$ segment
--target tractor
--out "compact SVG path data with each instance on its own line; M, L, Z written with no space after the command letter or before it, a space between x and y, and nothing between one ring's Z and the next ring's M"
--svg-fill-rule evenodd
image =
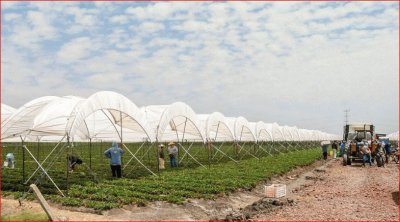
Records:
M344 125L343 138L347 145L346 146L345 151L343 155L343 165L351 165L353 161L362 161L362 153L360 152L361 148L364 144L363 141L367 141L373 154L376 148L376 144L372 142L375 137L374 125L370 123L351 123Z

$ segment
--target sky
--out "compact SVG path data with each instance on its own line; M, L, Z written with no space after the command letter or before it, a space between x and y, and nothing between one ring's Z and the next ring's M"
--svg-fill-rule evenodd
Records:
M146 2L1 2L2 47L1 62L1 102L17 108L33 99L47 95L64 96L71 95L87 97L98 91L109 90L123 94L138 106L170 104L177 101L185 102L200 114L218 111L227 116L242 116L251 121L261 121L324 131L341 135L344 122L344 109L350 109L349 121L373 122L380 133L390 133L398 130L399 22L398 4L393 2Z

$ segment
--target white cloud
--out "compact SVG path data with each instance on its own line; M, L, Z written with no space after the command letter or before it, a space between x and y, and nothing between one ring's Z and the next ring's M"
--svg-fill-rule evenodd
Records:
M162 23L152 22L143 22L137 27L132 27L132 29L139 33L143 32L144 33L152 33L157 32L165 29L164 25Z
M188 5L176 3L162 2L158 2L156 3L152 3L148 5L145 7L128 7L125 11L126 13L131 15L140 20L156 20L160 21L162 20L173 19L173 15L183 9L186 10ZM193 4L192 5L192 6L196 4L197 3Z
M124 24L126 24L128 21L128 17L123 15L119 15L111 17L110 21L113 23Z
M136 17L137 18L142 19L146 18L146 12L144 8L142 7L131 7L127 8L125 12L128 14L130 14Z
M193 32L202 32L208 30L209 25L205 22L195 21L186 21L181 24L175 27L176 30L186 31Z
M20 17L21 19L21 15L16 13L6 13L8 14L4 14L4 20L7 22L18 20Z
M24 18L20 15L6 13L5 16L5 22L10 21L2 27L9 33L9 35L5 34L3 38L20 47L32 50L31 54L32 53L36 53L40 47L40 43L50 40L54 40L58 38L59 34L58 30L53 26L52 22L52 15L44 14L43 12L30 10L26 13L26 17Z
M90 85L94 85L102 88L111 86L114 87L118 88L120 85L119 83L123 82L123 75L120 73L101 73L99 74L91 75L88 79L88 81ZM115 83L117 84L112 84Z
M61 64L62 63L68 63L72 62L74 63L79 62L80 59L84 59L90 55L92 51L95 51L99 49L98 45L94 40L87 37L80 37L74 39L67 43L63 45L57 53L58 58Z
M20 2L4 1L2 1L1 4L2 10L6 10L18 8L21 4Z
M83 25L84 26L92 26L96 24L96 17L92 15L80 15L82 16L77 16L75 19L75 21L79 24Z
M72 6L70 7L66 7L63 12L64 13L68 15L72 15L74 19L72 24L70 24L70 28L69 30L71 33L78 32L85 30L92 30L97 28L96 26L98 22L100 12L97 8L89 9L80 8L79 6Z
M57 33L57 31L50 22L49 17L47 17L44 13L37 11L29 11L27 15L28 20L29 20L33 27L33 33L39 36L39 38L44 39L42 40L50 39L55 37Z

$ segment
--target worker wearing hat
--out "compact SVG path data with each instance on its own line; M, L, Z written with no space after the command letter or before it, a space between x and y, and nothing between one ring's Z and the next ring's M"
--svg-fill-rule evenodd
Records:
M159 147L159 169L165 169L165 163L164 148L164 144L160 144Z
M4 162L3 166L5 167L14 169L15 167L15 161L14 154L12 153L8 153L6 156L6 160Z
M176 147L174 142L170 142L168 145L168 151L170 160L170 164L171 168L177 167L177 163L176 160L178 153L178 148Z

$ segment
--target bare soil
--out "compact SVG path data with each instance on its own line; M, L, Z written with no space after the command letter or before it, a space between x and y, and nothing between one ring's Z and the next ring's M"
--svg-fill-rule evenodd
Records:
M268 212L259 212L252 215L252 219L261 220L301 220L305 221L316 220L340 220L344 221L355 220L360 220L399 221L399 192L398 165L393 163L388 164L385 168L375 166L369 167L362 167L360 163L350 166L342 166L339 159L335 161L331 161L326 165L308 173L304 179L307 180L298 187L290 190L288 197L293 200L293 204L284 206Z
M398 221L398 194L399 188L397 164L390 164L385 168L371 167L341 166L340 160L331 160L327 161L317 161L312 165L304 167L298 167L286 174L276 176L269 181L262 182L252 191L241 190L226 196L221 196L214 200L192 199L181 205L172 204L163 202L154 202L145 207L140 207L133 205L124 206L123 208L104 211L99 214L90 213L91 209L62 207L59 205L51 204L54 213L64 219L77 221L88 220L198 220L246 219L267 220L389 220ZM2 198L2 215L13 215L23 212L44 212L36 201L24 201L22 206L15 200ZM268 183L283 183L287 185L287 194L284 198L274 199L264 197L264 185Z

